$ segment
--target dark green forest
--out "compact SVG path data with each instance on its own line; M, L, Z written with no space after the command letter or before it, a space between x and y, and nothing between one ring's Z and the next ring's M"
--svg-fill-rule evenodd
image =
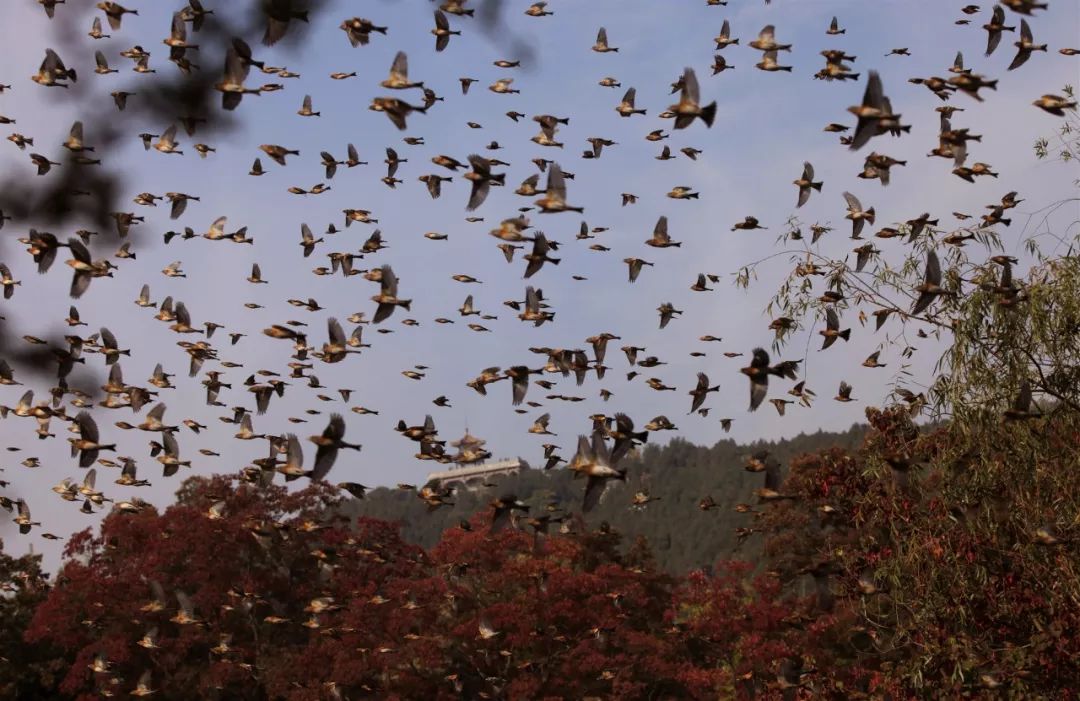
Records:
M678 437L663 445L649 444L624 462L628 469L627 482L610 484L599 506L588 515L588 524L594 527L605 521L622 534L624 543L633 543L639 535L647 539L659 566L673 575L711 567L720 559L754 559L760 540L740 543L735 529L748 525L746 516L735 511L738 504L753 501L750 496L763 478L743 468L750 456L764 450L786 467L794 457L836 447L852 450L861 444L867 427L857 424L842 433L820 431L777 441L759 441L742 446L731 440L721 440L710 447L694 445ZM584 486L566 469L531 469L493 481L494 486L455 491L451 505L431 512L414 491L389 488L372 489L363 500L350 499L343 508L350 517L362 516L399 523L404 540L429 549L439 542L444 531L486 509L490 500L511 492L530 506L530 515L544 514L549 504L557 504L559 513L580 513ZM633 495L643 489L655 500L642 507L632 506ZM709 510L698 509L699 501L710 496L717 505Z

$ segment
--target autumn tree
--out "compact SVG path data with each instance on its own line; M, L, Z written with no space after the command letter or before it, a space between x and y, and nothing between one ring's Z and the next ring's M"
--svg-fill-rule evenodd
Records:
M48 642L67 652L70 663L60 689L76 698L98 698L101 692L129 693L146 670L150 671L150 686L159 698L289 699L297 670L290 664L296 653L332 631L320 627L322 612L334 610L387 578L402 576L423 553L400 542L393 528L385 524L362 524L355 530L332 517L338 497L329 487L315 485L292 494L281 487L258 489L226 477L188 479L175 503L159 514L150 507L137 514L116 511L102 522L100 535L84 531L70 539L65 554L67 558L46 601L37 608L27 639Z

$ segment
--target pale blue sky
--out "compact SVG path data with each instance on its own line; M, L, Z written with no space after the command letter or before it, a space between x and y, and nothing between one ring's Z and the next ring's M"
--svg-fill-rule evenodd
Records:
M1027 199L1003 234L1010 247L1018 241L1028 212L1076 193L1062 165L1035 161L1031 144L1060 123L1029 105L1034 98L1077 81L1080 61L1056 53L1079 35L1078 6L1060 0L1030 21L1037 40L1051 46L1018 71L1005 73L1015 51L1008 33L994 56L983 58L989 5L966 27L953 25L962 2L732 1L728 7L708 7L703 0L657 3L602 0L551 2L554 17L526 17L527 2L513 2L498 42L467 18L449 18L462 32L441 55L433 52L431 2L329 3L306 30L304 48L254 46L256 57L303 75L294 81L253 72L247 83L283 82L285 91L245 99L236 113L243 130L204 140L219 150L203 161L191 149L203 137L181 135L183 158L143 151L136 134L166 128L111 109L110 90L134 90L155 77L136 75L118 52L138 42L152 52L151 67L173 74L162 44L175 3L129 2L139 9L110 40L90 41L91 2L58 7L81 30L74 42L61 37L32 0L6 3L0 28L0 82L14 85L0 97L0 113L18 121L2 129L36 139L26 153L0 143L0 167L33 176L30 149L61 161L61 144L74 118L85 119L87 143L95 142L95 119L117 120L131 139L101 155L128 175L122 207L148 218L129 238L139 259L120 262L115 280L97 280L77 306L93 332L105 324L133 354L122 362L127 382L142 385L157 361L176 374L179 389L162 393L171 423L190 416L211 427L197 437L184 427L177 438L196 475L235 470L265 453L265 443L231 441L235 427L216 420L227 412L205 406L201 386L186 377L187 359L172 332L132 303L144 282L158 301L168 294L186 303L197 325L209 319L227 325L213 339L222 359L245 363L226 374L235 386L221 401L254 406L240 383L257 368L284 370L291 346L259 335L264 327L290 319L308 321L313 344L325 341L325 317L374 312L375 284L310 274L330 251L357 250L375 226L353 225L303 259L298 244L301 221L320 233L348 207L372 210L390 248L356 263L361 269L391 263L413 308L384 324L393 334L364 333L374 347L333 367L316 362L314 372L327 387L356 389L350 404L321 402L304 386L294 386L254 423L257 432L319 433L330 411L342 411L363 453L342 455L329 478L375 485L422 481L433 464L413 460L416 445L391 431L398 418L414 425L431 412L444 439L459 437L466 424L499 456L516 455L539 463L541 438L525 433L534 418L547 410L566 458L592 413L626 411L641 425L659 413L670 417L688 440L710 444L720 438L719 418L735 418L731 437L745 441L848 426L882 397L900 359L883 353L884 370L855 367L880 341L848 314L854 340L821 356L816 334L804 367L809 385L821 396L813 412L794 407L781 419L770 405L748 414L744 358L726 359L721 351L744 352L773 340L762 309L787 265L780 259L748 293L735 288L733 275L743 263L768 255L793 208L803 160L812 161L825 185L798 214L837 227L818 247L831 256L851 250L842 192L848 189L877 210L879 227L931 212L950 227L954 209L975 214L1013 189ZM526 326L501 302L524 297L523 260L507 265L487 231L532 201L511 192L534 168L531 157L553 158L578 177L569 183L569 203L584 206L588 225L610 227L594 241L574 241L582 216L530 214L534 226L563 244L558 267L547 266L528 283L542 288L557 314L554 324ZM509 383L494 384L483 398L464 385L484 367L542 363L528 346L585 348L584 338L604 330L623 337L609 346L605 381L561 380L554 392L589 397L579 404L552 402L521 417L511 411ZM0 453L9 494L25 497L45 529L62 535L95 521L47 491L65 476L82 479L56 423L57 439L38 443L28 419L0 420L0 445L23 447L22 453ZM970 158L991 163L1002 176L967 184L950 174L947 162L924 157L936 143L938 99L906 79L946 73L959 49L968 67L1001 81L983 104L957 94L954 124L984 135ZM0 257L24 283L0 309L19 334L47 335L67 312L68 269L60 262L43 277L14 240L36 223L7 222ZM482 154L492 139L503 145L507 188L493 190L474 225L464 222L468 186L458 174L434 202L415 178L426 173L450 174L430 163L431 156ZM854 123L845 108L859 101L868 69L879 70L894 107L914 129L902 139L879 138L852 154L821 129L828 122ZM399 133L384 116L367 109L397 50L408 52L411 75L447 98ZM674 101L667 88L686 65L696 68L704 100L720 104L714 128L697 123L666 140L678 159L656 161L661 145L645 141L644 134L673 124L656 116ZM135 458L154 487L137 491L112 485L113 471L99 467L99 487L118 500L136 494L163 506L181 479L165 480L146 450L150 434L113 428L131 412L95 410L104 437ZM92 92L93 111L30 82L47 45L55 48ZM753 69L761 54L746 46L766 23L776 24L778 40L792 43L793 74L769 74ZM161 232L186 225L201 233L221 214L255 238L254 247L198 239L161 245ZM321 149L343 159L349 141L371 165L339 171L325 195L298 198L285 189L322 182ZM826 47L856 55L860 81L826 83L812 79ZM870 149L909 161L888 187L855 178ZM152 210L130 202L142 192L182 191L201 197L177 223L164 205ZM622 344L640 345L669 363L626 383ZM722 387L707 418L685 415L698 370ZM711 77L712 41L726 17L742 43L723 52L735 69ZM542 148L530 142L540 112L572 119L558 134L565 149ZM353 49L337 24L358 13L390 30ZM267 175L252 179L246 173L265 142L301 150L284 169L262 156ZM470 331L456 310L471 292L479 310L500 316L487 335ZM510 57L509 32L531 45L535 55L520 70L497 69L491 61ZM679 249L656 250L643 245L659 215L667 215ZM386 145L404 157L396 191L380 183ZM649 115L622 120L613 110L630 85ZM657 263L630 286L622 259L631 255ZM593 135L615 140L598 161L580 159ZM686 313L660 332L656 307L667 300ZM714 293L689 291L698 271L722 275ZM207 46L195 62L216 75L222 63L220 47ZM841 378L853 383L859 402L843 405L830 401ZM513 77L521 95L495 95L486 88L499 77ZM47 547L2 526L8 549ZM93 50L102 49L119 75L93 75ZM701 191L699 201L674 201L664 196L675 184ZM312 297L328 309L314 314L288 306L285 299ZM757 216L769 231L730 232L747 213ZM602 25L618 54L589 51ZM325 412L299 427L284 421L309 407ZM158 271L179 259L189 277L169 280ZM269 286L245 283L252 262L259 262ZM398 374L416 364L431 366L420 383ZM321 119L295 115L308 92ZM658 393L643 383L655 375L679 391ZM12 405L24 388L0 388L0 402ZM782 356L802 359L805 340L799 337ZM705 152L695 163L677 153L686 145ZM833 14L848 34L824 35ZM639 204L621 208L620 192L638 193ZM484 282L467 286L449 279L461 272ZM378 417L349 413L356 404L378 409ZM337 83L328 74L355 70L359 77ZM457 78L480 79L463 98ZM606 75L622 81L619 90L596 85ZM18 462L33 454L43 466L29 471ZM516 125L503 114L512 108L529 116ZM453 410L430 404L441 393L451 398ZM426 137L426 146L406 146L403 135ZM912 57L883 56L894 47L909 47ZM723 344L700 344L703 333L724 337ZM427 241L426 231L446 232L449 241ZM227 330L249 334L230 348ZM199 456L201 446L219 450L222 458ZM532 385L528 398L542 401L546 391ZM606 254L587 250L591 242L612 247ZM597 396L602 386L615 394L606 404ZM896 259L901 244L880 243ZM87 362L103 378L100 355ZM418 90L399 96L419 104Z

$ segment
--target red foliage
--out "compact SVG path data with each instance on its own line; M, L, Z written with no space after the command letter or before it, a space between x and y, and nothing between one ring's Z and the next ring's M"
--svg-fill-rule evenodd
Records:
M953 494L941 485L964 478L968 454L955 455L943 431L918 436L899 412L869 412L876 430L857 455L836 449L794 460L783 491L798 498L768 505L755 515L754 531L767 534L764 566L721 562L714 573L674 578L654 571L646 543L624 548L617 531L586 532L581 521L566 523L570 533L539 538L509 527L492 534L482 513L466 528L450 529L429 553L402 542L395 525L367 518L349 524L334 516L338 497L324 485L289 494L283 487L261 490L224 478L189 480L177 504L160 513L113 514L97 536L85 531L69 540L66 563L26 631L26 641L58 649L63 660L41 668L67 669L55 695L85 699L129 693L145 669L161 699L523 699L910 698L933 693L952 699L1000 686L1036 696L1077 698L1075 659L1080 659L1080 610L1075 605L1075 543L1046 547L998 522L960 523ZM892 471L913 455L936 464L910 481ZM179 590L190 598L196 623L177 619ZM1036 427L1048 441L1074 445L1078 439ZM989 468L1008 464L1005 454L981 456ZM156 628L155 647L136 644Z

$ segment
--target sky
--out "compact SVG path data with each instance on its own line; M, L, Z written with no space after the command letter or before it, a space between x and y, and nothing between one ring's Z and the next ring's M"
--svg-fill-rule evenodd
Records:
M399 418L416 425L430 412L444 440L468 430L485 439L495 457L518 456L538 464L546 437L526 433L534 418L548 411L561 455L569 458L592 413L625 411L640 425L664 413L689 441L778 439L802 432L845 429L882 401L903 363L894 349L882 353L886 368L870 370L858 364L884 341L847 314L853 341L819 353L820 338L808 327L779 356L803 361L802 377L820 396L812 411L794 406L781 418L769 404L750 414L746 379L738 373L753 348L773 342L764 306L793 264L789 255L772 259L747 291L733 284L740 266L787 249L776 241L795 210L797 177L808 160L825 186L797 214L803 222L835 226L815 248L825 255L843 256L852 248L842 192L849 190L878 212L878 228L931 212L953 228L953 210L977 214L1013 189L1026 198L1002 236L1013 252L1025 234L1080 218L1075 200L1047 222L1035 212L1075 194L1074 174L1060 163L1035 160L1031 145L1061 124L1029 103L1080 79L1080 59L1056 53L1077 40L1080 8L1061 0L1030 20L1036 40L1050 45L1017 71L1005 72L1015 52L1008 32L994 55L983 57L990 5L959 27L961 2L822 0L731 0L726 8L688 0L663 3L555 0L550 18L526 17L527 2L506 3L505 25L486 32L478 19L450 17L456 35L445 52L434 52L432 2L326 2L289 40L270 48L251 41L256 58L301 74L298 80L252 73L247 85L280 81L285 90L246 98L234 114L236 129L180 138L183 157L143 150L138 133L160 133L170 122L136 109L118 113L108 93L176 74L162 43L178 3L128 1L140 13L100 42L84 36L97 12L90 1L59 6L52 22L32 0L4 3L0 44L0 113L17 121L0 129L34 138L28 151L0 143L0 172L43 188L64 166L38 179L27 155L34 150L60 162L71 121L83 119L87 144L108 128L126 136L98 155L124 178L119 208L147 217L128 237L137 260L118 260L115 278L95 280L77 306L90 334L106 325L132 354L121 361L126 382L142 385L160 361L178 388L161 392L169 424L192 417L209 427L197 436L183 427L176 437L192 469L166 480L147 450L151 434L114 428L114 421L138 422L129 411L93 410L104 437L133 458L152 487L137 490L113 485L117 470L99 466L98 487L117 500L136 495L164 507L187 474L231 473L266 454L265 442L231 440L236 428L217 419L232 412L208 405L174 333L132 302L145 282L156 302L168 295L187 304L196 325L209 320L226 325L212 340L222 359L244 364L226 372L225 404L255 406L241 383L256 369L286 372L292 345L262 336L262 328L294 319L306 322L313 346L324 342L326 318L374 312L377 286L359 277L313 276L330 251L356 251L377 227L389 248L355 263L360 270L391 264L413 308L363 332L373 347L334 366L316 362L313 371L328 389L310 390L298 379L254 421L256 432L316 434L333 410L345 414L348 440L363 444L363 452L342 454L328 479L376 485L420 484L436 464L414 460L415 444L392 431ZM37 441L31 419L0 420L0 454L4 495L26 499L43 528L23 537L5 519L0 527L8 551L59 552L39 531L65 535L97 522L47 489L64 478L83 479L68 451L66 426L54 421L55 440ZM43 276L15 239L37 226L65 238L84 224L13 220L0 233L0 258L23 284L0 307L5 334L48 337L67 314L70 272L61 260ZM567 201L585 208L584 215L526 213L534 227L560 243L559 262L525 282L520 255L509 265L487 232L534 200L512 194L538 157L553 159L572 172ZM545 400L543 388L532 386L527 397L545 406L515 414L507 382L491 385L485 398L464 385L485 367L544 363L529 347L587 348L586 337L612 332L604 381L560 379L554 393L587 397L576 404ZM953 123L983 135L969 159L990 162L1001 176L969 184L951 175L949 163L924 155L937 144L937 97L906 79L947 74L958 49L974 71L1000 81L982 104L960 93ZM861 101L867 71L875 69L911 133L899 139L881 137L854 154L821 129L829 122L854 123L846 108ZM401 131L368 107L398 50L408 52L410 75L446 98ZM429 161L441 153L463 160L474 152L507 160L506 178L467 223L468 182ZM669 86L687 66L696 69L703 100L719 103L715 124L676 131L657 115L674 102ZM48 45L79 71L79 90L46 89L31 82ZM187 226L200 234L224 214L230 231L246 225L254 246L196 239L162 244L162 232ZM766 73L753 68L761 53L746 46L766 23L793 50L780 56L792 73ZM520 321L503 300L522 300L527 283L542 289L557 319L538 328ZM813 81L827 47L855 54L859 81ZM888 187L855 177L870 149L907 161ZM141 192L199 195L179 221L130 200ZM359 12L388 31L353 49L338 24ZM348 142L370 163L325 180L318 153L324 149L343 159ZM628 382L622 344L641 346L667 363ZM726 18L740 43L723 51L733 69L711 77L713 39ZM571 118L557 133L563 149L535 145L535 113ZM722 388L707 400L709 416L686 415L698 371ZM70 383L93 393L106 376L102 356L89 355ZM0 387L0 403L12 406L27 386L44 395L52 379L15 369L25 387ZM118 52L137 43L147 47L158 75L136 75ZM319 235L332 221L340 230L305 260L298 244L303 221ZM469 293L480 311L499 316L477 334L456 311ZM657 251L644 244L661 214L681 247ZM223 46L203 45L194 61L215 77L223 64ZM404 157L395 190L381 183L387 145ZM647 115L621 119L613 110L631 85ZM282 168L259 152L259 144L280 144L301 152ZM934 349L929 345L912 363L913 382L929 383ZM454 176L434 202L416 177L430 173ZM379 224L343 227L344 208L370 209ZM633 255L655 263L631 286L622 260ZM597 160L582 160L589 136L615 140ZM669 301L685 313L660 331L656 307ZM292 196L286 188L323 182L333 189L319 196ZM98 48L121 73L101 77L91 70ZM689 291L698 272L721 276L710 293ZM699 200L677 201L664 196L676 184L701 192ZM856 403L830 401L841 379L853 384ZM582 221L608 229L591 241L573 240ZM315 313L289 306L285 300L313 297L326 309ZM508 76L520 95L495 95L486 86ZM767 231L730 231L746 215L755 215ZM590 51L602 25L617 53ZM119 243L104 229L95 255L109 255ZM322 116L305 118L295 114L307 93ZM317 400L340 388L354 389L350 402ZM246 283L252 263L259 263L268 286ZM159 271L179 259L188 277L168 278ZM643 382L657 376L677 391L657 393ZM243 3L204 2L223 17ZM218 150L202 160L191 147L201 140ZM417 365L429 366L420 382L399 374ZM256 179L246 174L259 155L268 174ZM643 138L660 127L672 136L660 145ZM834 15L847 32L839 37L824 34ZM522 67L502 70L491 62L521 57ZM695 162L678 153L686 145L704 152ZM463 97L457 78L479 79ZM622 192L638 194L638 204L621 207ZM597 85L607 75L622 82L617 90ZM483 283L456 283L454 274L469 274ZM511 109L529 115L516 124L504 115ZM721 433L720 418L734 418L731 434ZM330 80L334 71L358 73L351 80ZM394 95L418 105L419 90ZM31 455L41 459L36 470L18 464ZM654 159L666 143L677 159ZM348 409L363 405L380 413L361 416ZM451 409L431 404L439 394L450 398ZM425 138L422 147L404 144L405 135ZM423 238L431 230L448 235L446 242ZM896 261L903 248L879 244ZM697 341L705 333L724 339L712 345ZM248 334L229 347L228 331ZM903 46L911 56L884 56ZM316 447L304 441L309 464Z

